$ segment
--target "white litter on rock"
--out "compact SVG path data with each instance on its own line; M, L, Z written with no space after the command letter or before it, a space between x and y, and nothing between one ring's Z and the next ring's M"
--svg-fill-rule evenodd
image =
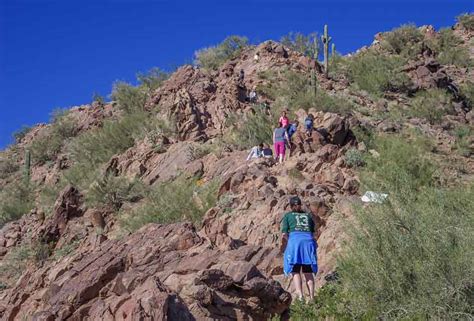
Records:
M381 204L388 196L388 194L374 192L372 191L367 191L361 198L362 202L369 203L376 203Z

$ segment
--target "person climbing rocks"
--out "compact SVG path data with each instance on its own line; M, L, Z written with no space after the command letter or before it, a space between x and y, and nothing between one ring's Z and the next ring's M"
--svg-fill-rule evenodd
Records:
M292 139L292 136L296 133L299 123L299 121L298 120L294 120L294 122L290 123L287 130L289 139L287 142L287 146L289 151L288 156L288 157L292 157L291 156L293 149L292 147L294 146Z
M253 86L251 91L250 92L248 97L249 101L249 102L254 103L255 103L257 99L256 86Z
M304 300L303 293L303 281L301 272L305 278L310 300L314 300L314 274L318 272L317 259L317 243L313 236L315 232L315 225L311 214L306 212L302 208L302 203L300 198L296 196L289 200L291 211L285 214L281 221L281 226L282 238L280 251L284 253L283 259L284 273L292 276L292 280L298 299Z
M268 144L264 144L263 151L262 149L262 154L264 158L272 158L273 156L273 152L269 145Z
M274 131L273 134L273 140L275 153L275 157L281 164L283 161L285 156L286 142L290 140L289 139L286 127L282 126L280 122L278 126Z
M296 120L290 124L288 130L288 135L291 141L292 136L295 134L299 125L299 121L297 120Z
M238 78L238 83L241 85L243 85L245 74L243 69L240 69L239 75Z
M280 118L279 119L279 123L281 127L285 127L286 128L289 124L289 119L288 119L286 110L285 109L282 113Z
M248 155L246 160L248 161L252 159L263 157L262 150L263 152L263 143L261 143L257 146L255 146L253 147Z
M259 54L257 52L254 56L254 62L257 63L259 62L260 58Z
M308 114L308 115L305 120L305 125L306 133L309 137L312 133L312 132L314 124L314 116L312 114Z

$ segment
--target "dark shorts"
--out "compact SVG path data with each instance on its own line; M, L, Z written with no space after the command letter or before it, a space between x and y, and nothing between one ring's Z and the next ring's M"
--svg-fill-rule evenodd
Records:
M313 271L311 265L301 264L296 264L293 266L292 273L301 273L299 272L308 273L313 273Z

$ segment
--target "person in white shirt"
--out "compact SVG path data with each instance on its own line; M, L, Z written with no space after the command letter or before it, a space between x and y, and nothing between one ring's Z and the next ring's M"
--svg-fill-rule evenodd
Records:
M259 158L263 156L262 152L263 148L263 143L262 143L257 146L254 146L251 150L246 160L248 161L252 159Z

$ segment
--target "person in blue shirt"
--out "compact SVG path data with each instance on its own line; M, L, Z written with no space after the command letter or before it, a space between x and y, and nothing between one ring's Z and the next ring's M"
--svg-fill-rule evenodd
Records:
M318 269L317 262L317 244L313 235L315 232L315 224L312 215L302 210L302 203L300 198L296 196L290 199L290 205L291 211L285 214L281 221L281 232L283 233L280 251L284 251L284 271L285 275L292 275L292 281L299 300L303 300L303 281L301 275L303 272L309 292L309 297L311 301L314 299L314 278L313 274L317 273Z
M314 116L312 114L308 114L308 115L305 120L305 126L307 135L309 135L309 137L312 133L314 124Z

